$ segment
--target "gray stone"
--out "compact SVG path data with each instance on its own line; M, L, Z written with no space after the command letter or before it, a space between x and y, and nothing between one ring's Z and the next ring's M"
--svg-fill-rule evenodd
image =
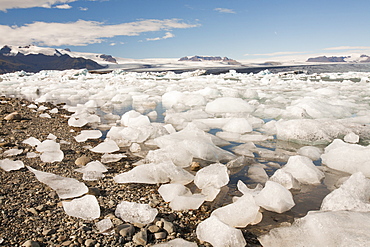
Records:
M133 242L138 245L146 245L147 243L147 231L144 227L144 229L140 229L142 230L140 231L133 236Z
M133 225L129 224L124 224L117 226L117 232L123 237L130 238L134 235L135 231L135 229Z
M160 231L161 228L156 225L152 225L148 227L148 231L152 233L156 233Z
M161 219L161 220L163 223L163 229L167 231L168 234L170 234L174 232L174 227L173 223L169 222L164 219Z
M158 232L154 233L154 236L156 240L165 239L167 237L167 233L165 232Z

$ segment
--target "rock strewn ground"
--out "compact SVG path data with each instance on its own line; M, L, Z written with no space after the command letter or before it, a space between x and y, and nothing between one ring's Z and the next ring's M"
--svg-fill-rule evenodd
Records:
M156 229L155 227L135 225L135 233L145 231L148 237L146 245L148 246L178 237L195 242L202 246L207 246L206 242L202 244L196 238L195 229L198 223L210 216L210 205L204 205L198 210L182 212L173 212L158 194L158 185L126 184L117 184L112 180L115 175L130 170L136 158L130 156L118 162L107 164L110 169L102 180L89 182L84 181L89 188L91 194L97 196L101 209L101 218L91 221L84 220L66 215L64 211L60 200L55 192L51 188L37 180L34 175L25 168L15 171L6 172L0 168L0 246L20 246L28 240L32 240L34 245L28 241L29 246L141 246L133 241L133 235L125 235L121 230L124 222L114 215L115 208L122 200L141 203L148 203L160 211L154 225L160 220L172 223L174 232L170 233L160 227ZM62 109L60 104L58 113L53 114L48 111L56 107L52 104L44 103L51 118L39 118L41 113L27 107L32 103L22 99L0 97L0 156L5 151L13 148L24 149L21 154L10 158L14 160L22 160L24 164L39 170L77 179L83 182L81 173L73 171L77 168L75 160L85 154L90 160L100 160L101 155L93 153L86 148L87 145L95 146L102 140L92 140L82 143L76 142L74 138L81 129L76 128L73 133L67 123L69 113ZM50 133L58 137L57 142L61 142L61 149L64 153L64 158L62 162L44 163L38 158L27 158L26 154L35 150L34 148L21 142L32 136L43 142ZM95 223L105 218L110 218L115 226L115 234L105 235L97 232ZM256 238L245 230L243 230L249 246L260 246ZM4 120L5 116L15 111L21 115L21 120L11 121Z

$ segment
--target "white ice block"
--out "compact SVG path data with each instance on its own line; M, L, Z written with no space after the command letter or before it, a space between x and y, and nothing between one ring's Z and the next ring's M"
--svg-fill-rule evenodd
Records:
M134 223L148 224L154 221L154 220L158 213L158 210L149 206L148 204L141 204L133 202L122 201L122 202L118 204L115 213L116 216L127 222Z

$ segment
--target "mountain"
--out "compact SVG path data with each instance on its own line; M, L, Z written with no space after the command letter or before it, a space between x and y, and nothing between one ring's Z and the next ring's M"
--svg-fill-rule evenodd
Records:
M19 47L13 46L5 46L0 49L0 73L8 73L23 70L27 72L38 72L42 70L56 70L77 69L81 69L85 68L91 70L106 68L95 61L83 57L73 56L72 52L69 50L39 47L30 45L32 46ZM103 57L99 57L102 61L110 56L104 55Z
M370 57L366 55L363 55L359 56L333 56L331 57L321 56L307 59L306 63L307 62L321 62L325 63L338 62L343 62L358 63L358 62L362 63L366 62L370 62Z
M235 60L231 59L227 57L213 56L190 56L192 57L187 56L179 59L178 61L192 61L201 62L205 61L210 62L208 61L227 63L225 64L232 65L239 65L240 63Z

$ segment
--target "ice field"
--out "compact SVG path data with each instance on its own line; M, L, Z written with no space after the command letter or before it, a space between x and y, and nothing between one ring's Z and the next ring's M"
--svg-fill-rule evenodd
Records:
M215 246L242 246L246 244L239 228L262 225L267 212L301 218L289 226L279 227L260 237L261 245L266 246L319 246L369 246L370 184L370 72L323 73L317 74L271 73L267 70L256 74L244 74L231 70L227 73L218 75L203 75L201 70L176 74L172 72L128 72L117 70L107 74L92 74L85 70L69 70L65 71L42 71L35 74L22 72L0 75L0 94L22 97L36 102L29 107L41 112L40 117L49 117L58 109L39 109L38 102L66 103L65 108L72 113L67 123L73 127L91 126L93 130L86 130L76 134L76 141L83 142L88 139L105 138L104 142L89 150L102 154L102 161L80 169L85 180L101 178L107 170L103 163L111 166L124 155L119 150L124 150L142 158L131 171L117 175L114 179L116 183L137 183L160 184L159 192L173 210L197 209L203 203L221 200L220 205L233 195L239 194L225 205L214 210L210 218L198 225L197 235L200 240L209 242ZM63 155L54 139L39 143L31 138L27 141L38 148L44 163L63 160ZM53 184L53 176L28 168L49 183ZM311 202L310 196L316 197L317 192L324 199L315 205L301 206ZM190 171L190 167L199 163L201 169L196 172ZM5 167L12 166L9 160L2 160L0 164ZM225 187L229 189L228 196L224 195ZM92 218L100 217L97 212Z

